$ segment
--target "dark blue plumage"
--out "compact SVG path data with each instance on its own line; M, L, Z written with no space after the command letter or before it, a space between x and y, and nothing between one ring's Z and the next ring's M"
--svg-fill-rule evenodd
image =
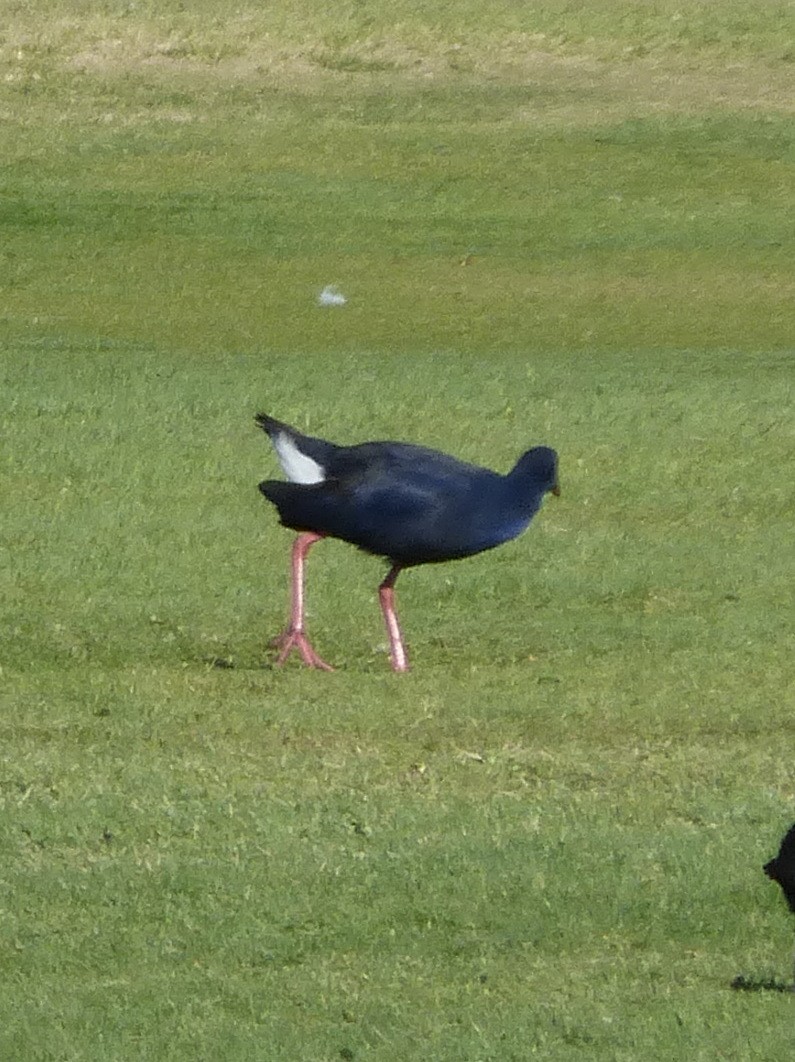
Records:
M793 825L783 839L777 856L764 865L763 870L768 877L779 884L784 894L790 910L795 914L795 825Z
M766 863L763 867L764 873L772 880L779 884L791 912L795 913L795 824L788 831L781 842L777 856ZM789 991L795 991L795 981L793 983Z
M268 480L259 484L260 491L277 507L282 524L299 532L335 537L389 560L393 566L381 589L381 600L392 646L392 663L397 670L405 670L405 653L393 609L392 587L401 568L462 558L496 547L520 534L532 520L546 492L558 493L556 452L542 445L526 452L506 476L421 446L395 442L372 442L343 447L302 433L261 413L255 420L270 437L289 482ZM294 615L296 564L302 568L306 550L317 540L314 536L298 558L294 555ZM302 637L287 646L287 653L295 644L303 654Z

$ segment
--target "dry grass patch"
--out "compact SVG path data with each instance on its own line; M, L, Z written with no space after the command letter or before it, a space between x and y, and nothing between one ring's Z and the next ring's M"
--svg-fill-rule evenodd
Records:
M115 15L68 3L47 14L21 7L0 38L0 59L7 65L6 84L21 85L50 75L83 73L89 77L163 79L184 90L247 85L307 92L411 90L424 85L519 84L544 95L538 108L527 109L533 122L610 120L643 110L660 113L711 108L792 111L792 48L783 34L777 46L750 39L746 19L733 18L728 1L715 11L713 39L703 28L706 17L700 6L693 14L692 28L677 10L648 12L643 18L632 8L608 21L598 2L588 5L579 21L556 15L554 4L535 13L538 29L518 28L517 17L501 10L485 26L461 0L446 13L451 16L460 8L460 20L437 26L415 11L373 12L366 19L343 9L337 18L313 11L238 8L233 18L220 18L216 12L165 10L155 18L129 7ZM777 5L770 5L771 26L776 24Z

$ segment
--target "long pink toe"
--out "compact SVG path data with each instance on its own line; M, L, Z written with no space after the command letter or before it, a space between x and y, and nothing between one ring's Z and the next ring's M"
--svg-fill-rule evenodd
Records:
M282 666L293 650L297 650L305 664L310 667L326 671L334 671L333 667L323 660L314 649L303 631L289 629L273 640L272 645L280 650L275 666Z

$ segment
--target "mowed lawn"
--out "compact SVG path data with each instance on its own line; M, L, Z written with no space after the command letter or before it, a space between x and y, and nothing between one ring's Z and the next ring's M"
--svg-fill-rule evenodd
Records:
M8 6L0 39L0 1052L2 1060L430 1060L777 1060L792 1050L792 923L778 889L760 871L795 817L792 602L793 448L793 153L791 8L782 3L543 4L354 5L134 5L56 0ZM308 563L309 632L334 674L274 666L268 643L286 620L290 537L255 487L279 467L253 416L260 410L342 443L390 437L428 444L502 471L538 442L559 450L562 488L519 540L474 560L405 572L396 588L413 671L391 673L376 593L384 564L336 541L319 544ZM333 283L348 301L322 308L316 297Z

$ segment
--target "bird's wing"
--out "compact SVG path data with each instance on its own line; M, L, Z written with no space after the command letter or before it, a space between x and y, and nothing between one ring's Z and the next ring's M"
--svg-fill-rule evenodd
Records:
M331 532L367 550L408 564L441 560L476 552L496 544L489 500L497 491L503 478L494 473L421 448L401 447L392 452L382 449L370 455L365 463L349 467L339 478L328 482L329 500L333 499L344 533L337 529Z

